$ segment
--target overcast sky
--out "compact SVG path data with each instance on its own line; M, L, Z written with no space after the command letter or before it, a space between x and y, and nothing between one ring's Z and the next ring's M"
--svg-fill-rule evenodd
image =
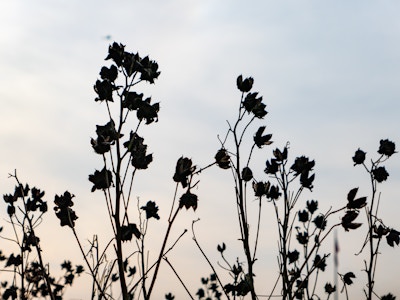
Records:
M160 205L162 226L155 223L153 240L161 241L174 189L172 178L176 161L181 155L190 156L196 164L203 166L211 162L220 145L216 136L225 134L228 121L236 116L240 94L236 87L236 78L239 74L255 77L254 89L264 96L269 113L260 125L266 125L268 132L273 133L274 144L257 155L252 167L261 178L265 162L275 147L282 147L290 140L292 157L303 154L317 161L314 193L305 193L301 203L309 199L318 199L325 209L344 204L348 190L359 185L362 195L370 194L369 177L362 168L354 168L351 158L359 147L367 152L368 159L376 157L380 139L390 138L400 146L400 18L400 3L396 1L241 1L226 0L110 1L46 0L36 1L4 0L0 4L1 45L0 50L0 121L0 186L2 194L13 191L14 182L6 176L16 168L21 181L46 189L47 202L52 203L54 195L68 190L76 195L77 229L83 240L96 233L109 232L106 222L100 221L105 216L106 209L101 193L91 193L87 175L102 167L100 157L96 156L90 146L90 137L95 135L95 125L105 123L107 117L105 107L94 101L93 86L106 56L109 43L116 41L125 44L127 50L149 56L158 62L161 74L155 85L139 88L161 105L159 122L142 131L155 160L148 171L142 172L134 194L143 201L154 200ZM239 245L232 179L222 170L214 169L202 175L199 187L200 203L196 213L189 212L177 222L176 235L190 226L192 219L201 218L198 235L209 254L216 260L216 245L223 241L234 250ZM58 269L57 264L67 257L82 263L71 232L59 226L51 211L43 225L44 256ZM171 259L186 277L194 295L200 285L200 277L208 275L211 271L200 257L188 233ZM260 267L256 272L266 277L259 284L266 295L277 276L275 224L270 221L272 207L266 205L264 228ZM387 164L390 179L381 185L382 194L381 213L385 223L400 229L397 213L399 209L400 159L395 155ZM388 259L399 256L399 250L383 245L379 280L377 284L379 294L391 291L400 296L398 281L400 262ZM351 265L359 280L365 280L362 259L351 255L359 250L361 235L338 233L343 241L343 273L347 272L346 264ZM159 298L169 290L184 299L184 291L169 269L165 268L158 292ZM69 299L87 299L88 295L82 286L70 290ZM186 273L185 267L189 264L199 271ZM359 242L346 249L347 241L354 239ZM353 289L353 295L360 295L361 285ZM239 254L231 252L230 256L234 261Z

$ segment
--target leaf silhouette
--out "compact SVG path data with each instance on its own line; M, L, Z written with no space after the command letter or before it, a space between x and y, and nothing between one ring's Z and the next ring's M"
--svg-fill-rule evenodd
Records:
M218 166L223 169L229 169L230 167L230 157L225 149L220 149L215 156L215 159Z
M141 236L141 234L136 224L130 223L131 224L121 226L121 240L124 241L131 241L133 236L134 235L138 240Z
M312 214L318 209L318 201L314 200L309 200L311 201L307 201L307 203L306 203L308 211Z
M89 181L90 181L94 184L91 190L93 193L96 189L101 190L103 190L109 188L112 184L113 183L112 178L112 173L104 167L101 171L95 170L95 174L89 175Z
M114 82L117 78L118 74L118 70L116 66L112 64L110 68L104 67L106 66L102 67L102 68L100 72L101 79L106 79L110 81L110 82Z
M266 127L264 126L259 127L259 128L254 136L254 143L258 146L256 147L261 148L265 145L269 145L273 142L269 140L272 138L272 134L263 135L263 133Z
M242 92L249 92L253 86L254 80L252 77L245 78L244 81L242 75L239 75L237 78L237 88Z
M246 168L243 168L242 172L241 176L242 174L242 179L246 182L250 181L253 177L253 175L252 170L248 167L244 167Z
M195 168L192 164L192 163L191 159L184 157L182 157L178 159L175 170L175 175L174 173L173 179L175 182L179 182L181 183L183 188L185 188L188 184L188 178L186 178L194 172Z
M158 207L154 201L148 201L146 205L147 206L143 206L140 208L146 212L146 217L147 219L154 218L158 220L160 219L158 212L159 208Z
M194 211L197 209L197 205L198 199L197 195L193 194L188 191L182 195L180 199L179 206L180 208L184 207L187 209L191 208L192 207Z
M343 276L343 280L346 285L351 285L353 282L353 280L351 279L355 278L356 278L356 277L353 272L349 272L347 273Z
M354 164L354 166L360 164L362 164L365 160L366 156L366 152L363 151L359 149L354 153L356 154L352 157Z
M386 237L387 242L389 246L394 247L394 244L399 245L400 241L400 232L396 231L398 230L391 229L389 233Z
M358 188L352 188L354 189L350 190L347 196L347 200L350 202L354 200L355 197L358 190Z
M343 218L342 216L342 227L346 230L344 231L348 231L351 229L356 229L362 225L361 223L353 223L353 221L357 218L358 214L358 212L353 210L349 210L349 212L348 210Z
M395 153L396 153L395 148L395 143L386 139L384 140L380 140L380 146L378 152L380 154L385 155L389 157Z

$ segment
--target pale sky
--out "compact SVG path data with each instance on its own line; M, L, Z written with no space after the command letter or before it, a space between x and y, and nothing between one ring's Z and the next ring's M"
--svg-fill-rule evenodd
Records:
M354 167L351 158L359 147L367 152L368 159L376 158L380 139L392 139L400 148L400 18L400 3L396 1L230 1L224 0L120 1L45 1L2 0L0 4L1 47L0 52L0 93L1 109L0 186L2 194L12 192L15 183L6 175L16 169L21 180L45 190L50 208L55 195L68 190L76 195L77 229L83 241L96 233L105 235L102 242L106 243L109 229L105 203L101 193L92 193L88 175L102 168L100 157L94 154L89 139L95 136L95 125L104 123L107 117L105 107L94 101L93 86L106 56L109 44L113 41L125 44L127 50L149 56L158 62L161 74L155 85L139 89L161 105L159 122L142 131L154 160L147 172L141 172L133 195L143 202L152 199L159 205L161 220L151 224L149 243L155 247L161 242L175 186L172 177L176 161L182 155L190 157L199 167L210 163L219 147L217 135L224 135L227 129L226 120L234 121L240 97L235 78L241 74L255 77L254 90L263 95L269 114L258 125L266 125L274 143L255 156L251 167L261 181L268 179L262 170L273 149L282 147L290 140L292 158L303 154L316 161L314 192L303 194L298 209L304 208L306 200L318 199L323 209L342 206L350 189L359 186L361 195L370 196L369 177L361 167ZM214 168L200 177L198 211L182 213L175 227L175 237L190 226L193 219L202 219L197 226L198 238L214 262L218 261L217 244L226 242L231 260L245 256L233 250L239 247L232 179L229 172ZM71 258L74 263L83 263L70 230L61 227L51 210L41 226L44 255L55 271L64 258ZM267 294L276 279L276 233L271 206L265 203L259 266L256 272L260 292ZM195 294L200 285L200 278L211 273L188 233L169 257ZM396 214L399 210L400 156L395 155L386 163L390 179L379 186L382 192L380 211L385 223L399 230L400 224ZM399 250L383 244L379 260L377 290L381 295L390 291L400 296L399 277ZM354 257L362 242L364 226L357 234L339 232L341 247L341 272L354 271L359 282L365 282L362 257ZM164 265L157 292L157 300L169 291L184 300L186 295L171 271ZM75 287L69 290L66 299L88 299L89 292L78 280ZM355 299L361 293L362 287L356 284L350 291ZM329 282L333 282L331 267L327 272ZM5 215L5 206L1 202L2 219ZM1 220L0 226L8 226Z

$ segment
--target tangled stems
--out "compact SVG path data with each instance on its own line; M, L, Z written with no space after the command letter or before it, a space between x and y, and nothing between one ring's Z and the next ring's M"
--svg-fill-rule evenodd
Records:
M283 225L281 222L277 214L277 220L279 228L279 238L281 262L281 268L282 282L283 286L282 287L283 299L289 298L290 299L292 298L291 293L290 283L287 265L288 240L290 239L289 231L291 231L289 227L289 220L291 208L290 200L288 197L288 183L287 176L285 168L285 162L281 166L281 177L278 181L280 185L283 192L284 199L284 218ZM275 211L278 212L277 208Z
M24 232L23 233L24 237L27 233L37 241L31 244L35 247L38 258L39 264L41 271L46 283L47 287L46 289L51 299L52 300L56 299L51 287L51 281L49 277L48 271L45 266L43 260L42 255L42 251L40 247L39 239L35 233L35 226L32 221L34 216L29 216L30 209L27 207L27 203L25 197L25 193L23 185L20 183L15 170L13 175L9 174L9 177L13 177L16 181L18 186L16 189L19 189L19 193L22 197L23 205L23 209L19 209L23 214L23 220L20 225ZM21 262L21 299L27 299L25 293L25 276L24 259L22 259ZM21 252L21 257L24 258L25 256L25 250L23 244L19 244L18 235L12 217L15 216L14 214L9 216L17 239L17 242L20 248ZM26 220L28 224L28 230L25 232L26 229L25 224ZM40 220L44 212L37 218ZM24 243L24 241L21 242Z
M368 223L368 234L367 236L369 248L369 259L368 264L365 260L365 271L367 274L367 291L365 291L368 300L373 298L374 292L375 276L378 256L379 252L378 251L380 244L381 239L380 237L375 245L374 240L374 228L376 228L379 204L379 198L376 197L377 191L377 184L378 182L374 175L373 170L376 170L380 164L390 157L389 156L385 158L383 154L374 162L372 160L371 169L369 169L364 162L362 164L368 173L370 177L372 191L371 194L371 203L369 207L366 207L366 211Z
M99 298L99 300L103 298L106 298L106 296L103 289L97 279L96 273L95 273L94 269L97 269L98 267L92 268L87 258L80 241L78 237L77 233L74 227L70 228L72 229L73 233L78 245L86 264L89 269L90 272L94 282L96 285L100 293Z
M103 189L107 204L107 208L114 234L116 258L122 298L128 300L131 296L127 285L125 271L126 267L122 243L129 240L134 236L139 240L144 233L140 232L135 223L130 223L128 215L128 208L134 177L137 170L146 169L152 160L152 155L146 153L148 147L143 143L144 139L137 134L141 124L151 124L158 119L159 103L151 104L151 98L143 99L143 94L139 94L130 90L135 86L144 81L151 83L160 75L157 63L147 57L143 58L136 53L125 52L125 46L114 42L110 47L106 60L112 60L111 67L102 67L100 73L101 79L96 81L94 88L97 95L96 101L105 102L109 119L107 125L97 125L97 138L90 141L95 152L103 156L104 167L102 171L97 171L88 178L94 184L92 191ZM128 116L132 111L136 111L137 123L136 129L129 134L129 140L122 144L121 139L124 135L123 130L124 125L127 121ZM117 118L117 124L114 123L110 102L114 102L115 94L118 99ZM144 276L142 289L146 300L148 297L145 286L145 277ZM112 171L107 170L107 152L111 163ZM129 183L125 182L130 168L132 175ZM125 193L126 183L129 187L127 198ZM117 82L118 76L122 76L121 85ZM114 188L113 200L109 191ZM142 262L142 271L144 275L144 263ZM144 248L144 238L140 247ZM143 249L141 253L144 260Z
M44 261L40 239L36 234L36 229L42 222L43 216L48 210L47 202L43 199L45 192L35 187L30 188L28 184L24 185L20 183L15 171L10 177L13 177L17 183L13 194L7 194L3 195L4 201L8 204L7 211L16 239L2 238L16 243L20 251L18 255L11 254L8 258L5 268L12 267L14 275L12 285L9 287L7 282L2 282L2 288L6 288L2 295L5 300L11 297L15 299L18 297L25 300L40 296L47 297L53 300L61 298L66 285L72 285L75 275L81 274L84 270L82 266L77 266L73 268L70 261L66 260L61 264L61 268L65 270L64 280L64 284L59 283L61 279L57 281L50 274L50 267ZM36 250L36 257L31 259L32 248ZM7 258L0 252L0 260L4 260ZM20 278L20 284L18 287L17 278L17 273ZM22 228L20 233L17 227ZM57 208L56 214L60 213ZM69 224L70 220L66 222Z
M247 296L254 300L265 296L256 293L254 273L258 253L262 211L264 198L273 204L278 228L278 267L279 275L269 299L281 279L282 287L279 295L284 299L314 299L317 283L320 279L319 273L324 271L329 254L320 254L321 246L333 229L340 225L347 231L356 229L362 225L354 222L362 208L367 205L366 197L355 199L358 187L349 192L347 205L339 209L322 214L314 215L318 205L316 200L307 201L307 208L295 214L294 209L305 189L312 191L314 178L313 170L314 162L303 156L296 158L292 166L288 165L288 143L282 150L274 149L272 158L266 162L265 174L277 185L256 180L249 165L255 149L271 144L271 134L264 134L265 126L261 126L253 137L254 144L244 143L248 132L257 119L263 119L266 115L265 105L258 93L250 92L254 79L237 77L237 86L241 93L238 115L232 127L228 121L229 128L213 163L199 170L187 156L179 158L173 178L176 186L165 234L155 261L149 268L145 239L150 218L160 219L156 203L150 200L141 208L138 199L139 226L132 222L132 217L128 214L135 176L142 170L147 169L153 158L139 133L139 129L158 120L159 103L151 103L151 99L132 91L137 84L144 82L153 83L159 74L157 62L126 51L122 44L113 43L109 48L107 59L112 61L110 67L103 67L94 88L97 95L95 100L105 104L109 123L96 126L96 136L91 142L93 149L102 159L102 170L88 176L93 185L92 191L100 190L105 198L113 236L100 255L97 238L93 239L89 253L85 254L75 228L76 215L72 208L72 195L66 191L63 196L55 196L55 211L63 226L70 226L92 277L92 299L112 299L111 286L115 281L119 285L120 299L131 300L138 290L138 297L148 300L156 294L155 284L159 275L161 262L168 264L185 289L190 299L194 299L181 277L166 256L186 232L186 229L166 251L173 227L181 208L196 210L199 198L192 192L199 182L192 182L193 176L214 165L232 172L235 188L235 206L240 230L239 238L245 259L237 257L236 263L229 262L223 253L226 248L225 242L217 247L225 265L218 265L230 274L233 280L224 286L214 267L202 249L195 235L193 221L192 226L193 240L213 271L209 281L202 279L208 297L220 298L223 294L218 291L218 284L223 288L226 298L241 299ZM26 191L14 174L18 184L14 195L4 195L15 236L14 242L20 247L19 259L10 254L6 267L13 267L14 280L11 287L2 294L3 298L16 298L17 292L23 300L40 293L32 290L27 274L31 271L27 251L35 248L37 254L38 268L41 277L38 281L43 288L42 295L59 300L61 284L51 277L42 257L41 248L35 230L47 208L38 196L31 195L39 204L31 208ZM353 158L355 165L362 164L370 176L372 191L370 205L365 208L369 227L361 252L365 249L369 255L364 262L367 282L364 292L368 300L377 294L375 288L375 278L379 248L384 236L390 247L400 243L400 233L384 224L378 216L380 196L377 192L377 184L386 180L389 175L381 164L396 152L394 143L388 140L381 140L378 159L368 168L364 162L366 153L359 149ZM249 183L254 188L257 214L253 226L250 212ZM346 209L340 223L327 227L327 218ZM347 287L355 276L351 271L341 276L348 299ZM125 130L133 111L136 115L137 122L129 133ZM327 283L325 289L328 299L337 287ZM22 240L19 233L19 227L32 239L27 246L25 235ZM132 269L127 260L137 255L137 265ZM132 278L137 266L141 277L134 283ZM23 204L16 213L14 203L21 197ZM127 254L132 238L138 248ZM291 243L297 239L300 246L300 254ZM106 257L111 250L115 251L110 263ZM184 189L182 196L177 200L179 185ZM299 180L297 189L291 190L295 178ZM203 289L196 294L201 299L206 297ZM33 213L38 207L41 212L37 218ZM393 295L389 294L380 299L393 299ZM233 145L232 152L228 150L228 140ZM164 297L170 300L175 297L170 293ZM17 288L19 274L21 278L21 288ZM301 225L295 226L297 216ZM0 260L6 259L0 251ZM141 219L146 213L146 220ZM247 146L246 155L243 149Z
M241 97L237 120L232 128L228 121L229 130L224 141L222 143L222 149L217 153L216 158L218 164L221 168L226 169L231 167L235 184L235 189L237 212L240 229L240 235L247 264L246 284L246 288L250 292L252 300L258 299L255 291L253 266L256 259L256 252L258 243L259 229L261 218L261 201L259 205L259 209L257 229L253 254L250 248L250 236L247 209L246 189L247 183L253 178L249 165L255 144L251 147L246 166L242 169L241 162L241 146L247 130L256 118L262 119L267 113L265 110L265 104L262 103L262 97L257 97L258 93L250 93L253 82L253 78L247 78L243 80L242 76L238 76L237 83L238 88L241 92ZM224 147L230 132L233 136L234 152L235 159L233 160L225 153ZM252 115L244 125L242 129L239 129L239 125L241 125L247 112ZM268 140L262 143L268 144Z

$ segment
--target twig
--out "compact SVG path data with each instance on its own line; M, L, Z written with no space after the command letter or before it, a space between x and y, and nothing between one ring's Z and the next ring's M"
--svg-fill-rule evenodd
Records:
M205 258L209 265L216 277L225 294L228 299L230 299L229 295L227 294L221 281L213 265L210 261L207 256L204 252L197 240L196 235L195 237L194 226L195 222L199 221L201 219L197 219L192 221L192 232L193 236L192 238L196 244L198 248L202 254L204 258Z
M178 274L172 265L169 261L167 257L164 256L163 258L167 263L173 271L174 273L177 277L180 282L188 294L191 299L194 300L194 299L190 292Z

